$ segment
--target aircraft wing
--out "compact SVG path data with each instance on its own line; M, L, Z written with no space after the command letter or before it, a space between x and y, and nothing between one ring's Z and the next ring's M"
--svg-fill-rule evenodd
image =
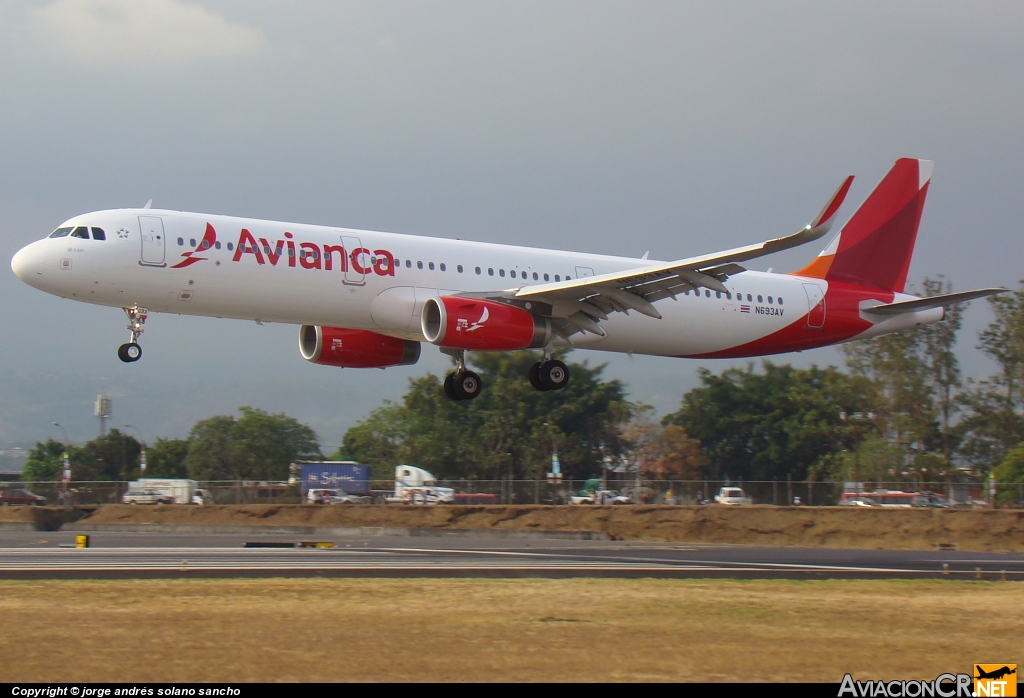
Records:
M882 316L892 316L952 305L1009 291L1004 288L990 288L963 292L933 296L924 298L887 304L880 304L860 307L863 313Z
M532 285L507 292L505 298L547 305L545 316L563 321L554 323L556 332L566 338L579 330L605 336L598 322L608 318L609 313L635 311L660 320L661 315L652 303L702 286L716 291L727 292L723 282L732 275L745 270L739 263L785 250L817 240L828 232L853 181L853 176L848 176L809 225L795 234L713 254L654 264L623 271L560 282Z

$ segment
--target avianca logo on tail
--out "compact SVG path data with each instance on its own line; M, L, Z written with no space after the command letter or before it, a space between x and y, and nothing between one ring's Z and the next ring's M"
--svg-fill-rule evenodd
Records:
M351 270L359 274L376 274L382 276L394 276L396 267L393 254L389 250L380 249L372 251L368 248L360 247L349 251L342 245L319 245L315 243L296 241L292 233L284 232L284 240L277 240L272 244L265 238L256 239L249 230L242 228L231 262L241 262L244 255L251 254L259 265L277 266L282 257L287 257L287 267L331 271L336 266L339 271L344 272ZM212 225L207 222L204 237L194 249L181 253L182 260L170 268L174 269L183 268L208 259L205 255L217 245L217 235Z

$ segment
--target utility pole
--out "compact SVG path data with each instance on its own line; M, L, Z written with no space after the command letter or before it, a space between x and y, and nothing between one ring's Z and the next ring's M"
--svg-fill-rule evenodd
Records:
M145 477L145 472L147 464L146 447L145 442L138 428L130 424L126 424L123 426L127 429L132 429L138 435L141 446L139 477L140 479Z
M56 422L51 423L61 429L64 438L63 449L62 459L63 457L62 484L62 503L66 503L68 496L68 489L71 473L69 456L67 451L68 441L67 433L63 426Z

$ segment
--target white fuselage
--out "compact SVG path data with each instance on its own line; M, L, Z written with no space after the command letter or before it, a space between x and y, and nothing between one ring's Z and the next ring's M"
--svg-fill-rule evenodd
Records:
M12 261L12 269L28 284L55 295L91 303L118 307L145 306L149 311L368 330L405 339L422 340L420 309L429 297L464 292L492 292L637 268L653 262L640 259L161 210L124 209L89 213L69 220L60 228L102 228L105 240L67 236L43 239L22 249ZM657 302L663 320L635 313L614 313L601 325L608 335L576 334L572 345L607 351L673 356L691 356L717 352L765 338L804 318L827 292L827 281L790 275L744 271L726 281L732 297L704 289ZM908 319L877 324L870 335L899 329Z

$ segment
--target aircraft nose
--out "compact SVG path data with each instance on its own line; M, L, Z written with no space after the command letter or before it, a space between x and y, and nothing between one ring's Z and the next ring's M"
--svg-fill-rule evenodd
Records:
M11 261L11 268L15 275L24 282L31 284L36 276L41 273L40 256L37 243L33 243L19 250L13 257Z

